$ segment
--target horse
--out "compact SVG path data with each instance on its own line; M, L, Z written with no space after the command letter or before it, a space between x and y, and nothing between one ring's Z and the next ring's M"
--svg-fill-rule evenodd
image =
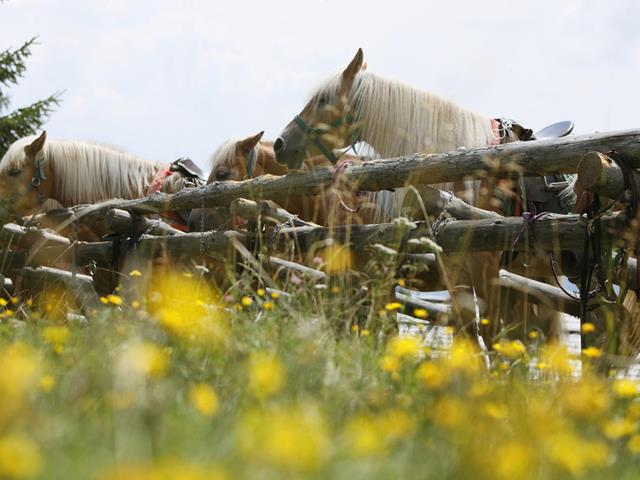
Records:
M31 215L50 205L69 207L81 204L94 204L116 198L125 199L136 199L161 190L172 193L192 184L193 178L180 169L166 164L147 160L117 148L90 142L71 140L48 140L44 131L38 136L28 136L14 142L0 161L0 192L4 200L10 202L9 209L20 217ZM92 225L93 236L87 232L88 240L94 240L105 232L103 225ZM185 224L176 217L171 217L182 228Z
M486 117L434 94L370 73L365 66L363 52L360 48L344 70L328 79L315 89L305 106L283 130L274 144L277 162L291 169L300 168L308 156L323 155L331 162L336 163L331 149L349 147L360 141L368 142L383 159L417 152L428 153L446 152L462 148L474 148L533 138L531 131L511 122ZM471 284L492 309L489 314L491 326L482 328L486 343L497 333L500 289L494 285L500 266L500 255L492 252L444 255L447 273L453 282ZM437 185L438 189L451 190L467 202L491 210L497 209L487 182L467 181ZM416 191L405 187L376 193L379 210L376 221L387 221L403 214L403 207L415 200L408 192ZM419 211L413 210L412 215L420 215Z
M333 185L324 192L310 197L298 196L285 196L280 202L281 207L304 220L328 227L338 225L371 223L375 217L377 209L376 205L368 200L369 197L353 191L340 183L339 171L334 180ZM262 139L264 132L260 132L254 135L238 139L232 139L225 142L210 156L208 163L212 169L207 184L217 181L238 181L263 175L273 175L280 176L288 173L287 167L277 163L273 143ZM331 166L324 156L317 156L304 160L301 170L306 171L323 166ZM362 161L361 157L346 154L341 157L341 166Z

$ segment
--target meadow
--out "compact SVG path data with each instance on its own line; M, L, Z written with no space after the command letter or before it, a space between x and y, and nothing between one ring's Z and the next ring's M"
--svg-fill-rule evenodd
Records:
M5 478L189 479L396 478L508 479L561 478L637 478L640 465L640 406L636 381L598 372L599 349L591 348L575 359L560 345L547 344L537 330L529 331L527 342L500 340L488 356L450 327L455 342L448 352L429 349L416 337L398 337L394 316L405 307L388 299L393 280L367 282L365 278L342 275L320 290L303 281L290 286L291 298L255 288L248 277L221 293L195 271L152 273L133 270L127 273L117 294L100 298L105 307L84 317L72 313L76 307L64 292L48 289L42 297L5 299L0 330L0 477ZM427 311L404 312L428 320ZM592 324L583 325L586 334L597 334ZM581 375L576 375L575 362L581 362Z

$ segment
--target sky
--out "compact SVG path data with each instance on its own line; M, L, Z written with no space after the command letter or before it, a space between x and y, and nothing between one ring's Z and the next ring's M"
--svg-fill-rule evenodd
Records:
M148 159L168 162L185 155L205 167L208 156L225 140L265 131L265 139L273 139L303 106L311 90L322 79L346 66L360 46L370 71L436 93L489 117L509 117L535 130L559 120L575 120L577 133L640 128L640 5L634 0L493 1L333 0L192 1L150 0L6 0L0 6L0 50L16 47L31 36L39 36L24 79L9 91L14 109L63 89L62 103L45 127L50 138L83 139L113 144Z

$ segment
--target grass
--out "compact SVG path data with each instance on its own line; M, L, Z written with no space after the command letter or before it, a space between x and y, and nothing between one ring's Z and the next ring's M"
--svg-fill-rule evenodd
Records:
M569 354L559 345L546 346L534 332L526 343L504 340L493 348L491 360L458 334L450 354L443 356L424 347L417 339L397 337L393 332L395 305L389 304L390 280L345 279L319 291L299 281L292 299L274 298L261 289L251 289L250 278L221 295L190 274L142 275L132 275L118 294L104 299L104 309L90 314L87 323L66 319L70 305L51 293L32 306L23 303L19 321L6 304L0 331L0 476L6 478L195 479L390 478L514 479L541 478L636 478L640 463L640 406L636 382L598 375L590 365L594 359L583 357L582 376L572 374Z

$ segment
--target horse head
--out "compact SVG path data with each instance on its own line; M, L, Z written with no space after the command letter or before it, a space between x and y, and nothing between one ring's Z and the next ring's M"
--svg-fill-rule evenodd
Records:
M265 155L259 144L265 131L262 131L257 134L238 140L231 140L226 142L213 153L208 161L212 169L207 181L207 183L211 183L215 181L239 181L247 178L261 175L268 172L264 172L264 162L259 162L261 156Z
M345 69L329 83L318 89L304 107L284 129L274 144L277 162L293 169L301 168L305 159L311 156L322 155L335 164L337 160L332 151L335 148L340 148L351 145L357 141L357 129L354 124L356 120L353 115L350 95L356 76L363 68L363 52L360 48L354 57Z
M53 188L53 184L50 165L46 158L46 134L44 130L40 135L22 138L13 143L0 161L0 195L5 202L9 202L8 209L17 215L22 216L34 213L42 207L46 199L50 198Z

